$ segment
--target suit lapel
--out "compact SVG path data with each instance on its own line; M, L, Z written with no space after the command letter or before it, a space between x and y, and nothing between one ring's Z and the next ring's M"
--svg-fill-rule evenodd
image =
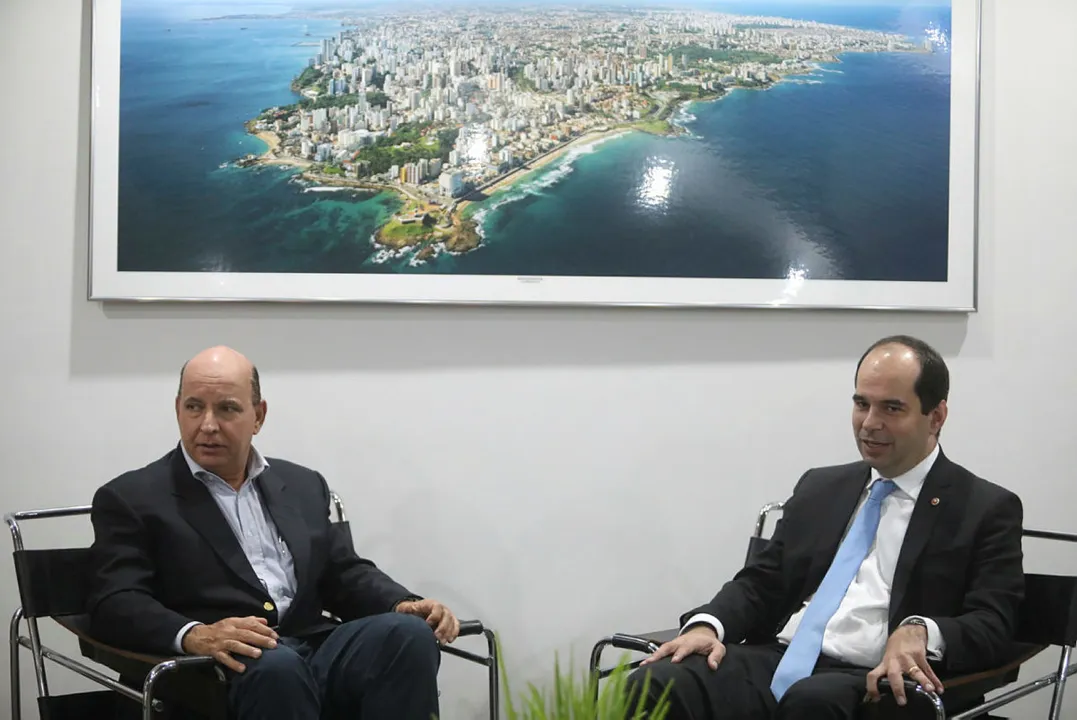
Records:
M940 508L947 507L950 500L951 475L949 471L950 462L942 453L940 448L939 455L924 481L907 528L899 555L892 584L890 604L890 622L892 626L903 600L913 568L924 549L940 514Z
M180 498L179 511L185 519L208 543L213 550L234 574L258 593L259 597L265 594L265 590L246 557L233 531L210 492L203 483L192 475L181 452L176 450L173 460L173 475L174 493Z
M862 494L870 477L870 471L866 464L856 466L849 474L839 479L831 501L826 508L820 510L820 541L809 573L805 596L815 592L836 556L839 545L855 513Z
M270 468L264 471L256 480L269 513L292 555L296 578L296 598L307 585L306 580L310 565L310 537L303 519L288 501L287 486L281 477Z

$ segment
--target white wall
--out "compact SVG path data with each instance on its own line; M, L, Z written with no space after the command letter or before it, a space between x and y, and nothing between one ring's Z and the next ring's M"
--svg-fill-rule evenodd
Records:
M683 610L707 598L740 563L754 511L767 500L783 497L804 468L854 457L847 417L855 357L874 338L900 330L935 342L952 364L953 390L945 447L952 458L1022 494L1029 526L1074 531L1075 350L1073 268L1077 265L1075 139L1077 57L1071 50L1077 5L1067 0L988 0L984 44L980 313L967 317L906 314L248 306L103 306L86 301L88 83L88 1L2 0L0 7L2 190L0 194L0 398L4 398L0 511L89 501L94 488L122 471L158 457L176 441L171 406L179 364L203 346L227 342L259 363L271 412L260 448L321 469L349 503L361 549L414 589L446 600L464 617L479 617L502 633L514 682L544 681L556 651L582 664L593 640L612 631L668 627ZM482 717L484 687L480 670L446 659L443 715L451 720ZM30 536L57 543L87 541L85 525L54 523ZM9 564L0 583L0 611L9 612L18 604ZM1029 566L1038 570L1069 557L1031 545ZM1046 701L1031 699L1019 704L1012 717L1040 717ZM54 687L73 687L65 672L53 671Z

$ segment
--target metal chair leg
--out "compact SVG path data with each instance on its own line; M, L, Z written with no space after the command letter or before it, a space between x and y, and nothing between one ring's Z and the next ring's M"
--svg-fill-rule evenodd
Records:
M29 632L38 693L38 697L45 697L49 695L39 630L36 617L29 617L27 621ZM4 516L12 536L13 545L16 552L24 551L24 544L21 529L18 524L18 518L13 514L9 514Z
M488 680L490 704L490 720L498 720L500 713L500 702L499 698L500 690L498 649L495 634L489 629L484 629L483 633L487 639L489 660L488 665Z
M179 664L174 660L168 660L160 663L152 668L146 677L143 684L142 701L142 720L154 720L155 702L153 697L156 685L161 676L177 668Z
M605 648L612 643L611 638L607 637L599 640L593 647L590 655L589 664L589 671L592 676L597 674L599 670L601 660L601 656Z
M1064 693L1069 667L1072 648L1066 645L1060 654L1060 658L1058 668L1049 714L1049 720L1060 720L1061 716Z
M947 720L946 712L942 701L939 695L933 692L928 694L925 690L925 694L931 702L934 709L935 717L936 720Z
M18 607L15 611L10 622L9 638L10 650L10 687L12 715L13 720L21 720L21 683L19 661L19 626L23 615L22 608Z
M597 704L599 693L599 683L601 679L601 657L605 648L612 644L612 637L604 637L597 642L593 647L590 655L589 664L589 678L592 684L592 700L594 704Z

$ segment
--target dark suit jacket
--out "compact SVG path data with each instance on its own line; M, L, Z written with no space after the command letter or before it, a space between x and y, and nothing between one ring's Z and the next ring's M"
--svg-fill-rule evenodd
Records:
M302 637L331 628L333 623L322 614L323 608L345 621L391 610L398 601L415 596L381 571L371 561L359 558L339 534L330 532L328 485L319 473L280 459L269 459L270 467L255 481L264 502L293 557L297 586L296 595L282 619L246 558L237 539L207 488L192 475L178 447L149 466L123 474L97 490L93 499L91 517L96 537L91 550L95 573L87 609L91 619L91 633L101 641L127 649L172 655L175 636L192 619L209 624L227 617L262 616L284 636Z
M946 458L942 451L925 479L902 545L892 585L889 616L890 633L906 617L918 614L936 621L946 644L943 662L933 663L938 673L950 675L997 667L1010 647L1024 590L1021 501L1015 494L978 477ZM706 604L681 616L682 626L695 612L709 613L723 622L726 643L772 641L788 620L817 589L829 567L871 473L863 461L851 464L810 470L799 480L765 551L751 561Z

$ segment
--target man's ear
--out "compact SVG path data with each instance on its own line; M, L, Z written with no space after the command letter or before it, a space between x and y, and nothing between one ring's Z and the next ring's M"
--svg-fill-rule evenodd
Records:
M267 404L265 400L261 400L254 408L256 419L254 431L254 434L258 434L264 424L267 412Z
M939 435L948 415L948 408L946 400L942 400L930 414L931 430L934 435Z

